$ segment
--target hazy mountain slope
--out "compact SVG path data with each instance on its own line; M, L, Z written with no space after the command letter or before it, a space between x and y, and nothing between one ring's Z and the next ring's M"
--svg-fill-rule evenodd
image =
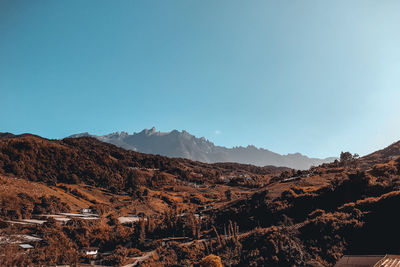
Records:
M91 135L88 133L83 133L70 136L75 137L90 136L102 141L110 143L123 148L150 154L157 154L170 157L180 157L208 163L223 162L233 162L249 164L260 166L272 165L277 166L283 166L298 169L307 169L311 166L314 166L334 161L333 157L324 159L310 158L299 153L285 155L281 155L262 148L257 148L253 146L228 148L215 145L203 137L197 138L185 131L180 132L176 130L169 132L158 132L154 127L131 135L125 132L108 134L109 135Z

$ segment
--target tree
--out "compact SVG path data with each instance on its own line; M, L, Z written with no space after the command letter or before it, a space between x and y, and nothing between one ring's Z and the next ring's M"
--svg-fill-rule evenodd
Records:
M357 167L357 160L359 157L360 156L356 153L352 155L350 152L341 152L340 157L340 163L342 163L342 165L347 166L351 164L355 167Z
M202 259L200 263L200 267L221 267L223 266L220 257L212 254L210 254Z
M342 151L340 155L340 162L345 163L350 161L353 157L351 153L349 152L344 152Z

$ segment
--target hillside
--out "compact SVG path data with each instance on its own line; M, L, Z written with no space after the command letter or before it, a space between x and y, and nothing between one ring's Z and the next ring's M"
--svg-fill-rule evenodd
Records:
M358 160L365 166L370 166L374 164L383 163L391 160L396 158L400 156L400 141L394 143L383 149L374 152L363 157Z
M39 181L54 184L59 182L68 183L84 183L117 191L131 189L137 185L150 185L156 183L149 178L145 179L141 172L146 171L156 171L158 183L169 183L169 175L178 176L184 180L202 183L209 181L214 181L220 177L239 173L247 173L262 176L278 173L287 168L278 168L271 166L259 167L237 164L207 164L184 159L170 158L157 155L150 155L127 150L102 142L90 137L78 138L68 138L61 140L50 140L33 135L9 136L0 138L0 174L11 175L33 181Z
M51 140L32 135L15 136L8 134L0 138L0 241L16 235L28 234L46 240L24 254L12 243L0 246L0 265L81 264L94 259L81 254L82 249L89 246L100 247L96 264L111 266L139 263L143 266L198 266L210 254L217 255L226 266L332 266L345 254L400 254L398 240L400 219L394 214L400 202L400 157L396 157L398 143L363 158L327 164L301 171L286 168L262 167L232 163L209 164L183 159L163 157L126 150L88 137ZM78 213L81 208L93 208L99 214L91 220L65 218ZM44 220L42 215L61 216L69 222L61 224L48 219L41 225L32 225L32 219ZM130 218L134 219L134 223L124 223Z
M127 149L150 154L156 154L171 157L185 158L206 163L225 162L233 162L263 166L270 165L277 166L281 166L298 169L307 169L311 166L317 166L323 163L333 162L336 158L328 158L324 159L310 158L299 153L285 155L281 155L262 148L257 148L253 146L228 148L220 146L216 146L211 142L203 138L198 138L185 131L180 132L176 130L169 132L158 132L154 127L131 135L125 132L120 132L104 135L91 135L87 133L73 135L70 137L79 137L90 136L102 141Z

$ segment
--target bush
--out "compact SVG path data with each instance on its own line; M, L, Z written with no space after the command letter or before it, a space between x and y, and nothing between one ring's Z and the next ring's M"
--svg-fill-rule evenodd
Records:
M200 267L221 267L223 266L220 257L212 254L210 254L202 259L200 263Z

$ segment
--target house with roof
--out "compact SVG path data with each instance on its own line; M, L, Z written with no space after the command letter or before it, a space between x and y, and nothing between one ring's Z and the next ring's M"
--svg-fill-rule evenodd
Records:
M96 247L85 247L87 248L83 248L81 251L84 255L91 256L96 256L98 253L98 249L100 248Z
M29 250L34 248L32 245L23 243L18 245L20 246L18 247L20 247L25 250Z
M400 267L400 255L393 255L387 254L389 255L344 255L335 265L335 267L390 267Z
M93 213L93 210L90 208L82 208L80 211L81 214Z

